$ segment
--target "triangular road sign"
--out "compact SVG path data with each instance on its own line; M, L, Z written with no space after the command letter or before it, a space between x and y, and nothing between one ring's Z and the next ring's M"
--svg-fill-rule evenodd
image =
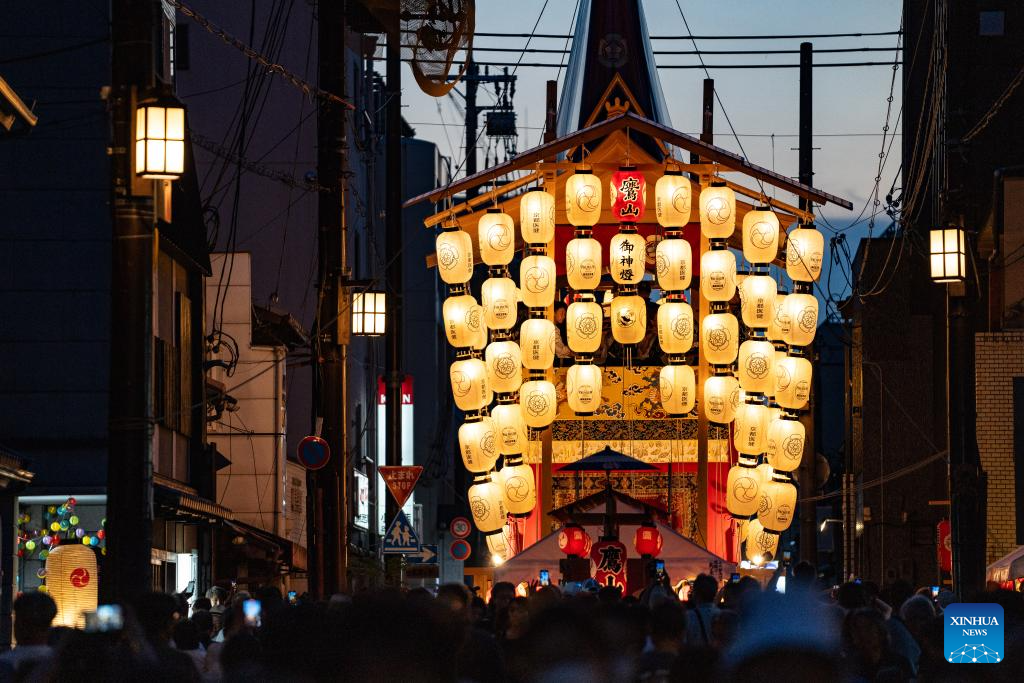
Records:
M385 534L383 552L387 554L412 554L421 552L420 542L416 533L405 514L400 510Z
M400 508L404 505L423 472L423 466L379 466L378 471Z

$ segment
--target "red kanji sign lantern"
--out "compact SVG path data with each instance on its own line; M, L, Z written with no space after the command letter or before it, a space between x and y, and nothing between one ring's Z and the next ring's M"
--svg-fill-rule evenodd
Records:
M586 531L580 526L570 524L561 530L558 537L559 548L565 555L582 557L585 556L592 541Z
M637 553L642 556L656 557L660 554L663 544L663 537L655 525L641 525L637 530L634 536L634 546Z
M611 208L616 219L621 222L636 223L644 217L646 201L646 181L644 175L634 167L622 167L612 175L610 186Z
M951 528L951 524L948 519L944 519L937 524L937 543L938 561L940 569L945 572L952 572Z
M626 546L617 540L603 540L594 544L590 553L592 576L600 586L615 586L625 591L627 580L627 557Z

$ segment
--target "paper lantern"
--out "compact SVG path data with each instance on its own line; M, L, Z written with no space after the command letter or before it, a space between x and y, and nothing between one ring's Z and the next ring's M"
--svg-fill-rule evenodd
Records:
M728 365L735 361L738 353L738 342L739 330L737 318L730 313L716 313L707 315L702 321L701 332L701 345L707 362L713 365Z
M622 231L613 236L610 241L609 252L609 270L612 278L616 283L626 285L635 285L642 281L645 273L646 243L645 239L635 231Z
M791 525L796 508L796 502L797 492L795 486L789 482L787 475L775 475L772 479L761 483L758 511L757 509L758 520L766 531L781 533Z
M745 549L745 556L747 560L760 564L771 561L778 555L779 534L766 530L758 519L752 519L748 524Z
M764 275L752 275L745 278L740 286L741 312L743 322L747 327L765 329L769 328L774 312L774 304L777 293L777 286L775 281L772 277Z
M638 295L624 295L614 297L611 303L610 312L611 326L614 339L621 344L637 344L644 339L646 332L646 300Z
M754 339L748 339L741 344L738 355L738 378L740 386L746 393L767 394L773 390L775 381L774 368L775 349L770 341Z
M784 341L789 329L790 321L784 307L785 302L788 295L776 293L772 305L772 316L768 326L768 336L769 340L779 343Z
M750 455L760 455L766 451L767 437L770 415L767 406L750 403L741 403L737 409L734 424L734 445L739 453Z
M661 554L663 543L663 538L657 527L653 524L643 524L637 528L633 540L634 548L640 556L654 558Z
M472 241L469 234L459 229L446 227L436 238L435 244L438 272L442 280L448 284L464 284L471 280L473 272L473 254Z
M769 209L758 209L750 211L744 216L742 231L744 258L752 264L769 264L777 257L778 251L780 224L774 212Z
M657 318L657 324L659 345L663 352L672 355L679 355L687 353L692 347L694 335L694 325L692 308L688 303L680 301L669 301L658 307Z
M805 427L798 419L786 416L773 419L768 429L767 450L768 462L776 471L789 472L796 470L799 466L803 455L805 440Z
M732 396L739 388L738 381L734 376L728 375L709 376L704 382L704 406L705 414L710 421L722 424L728 424L734 420L736 408L732 402Z
M558 538L559 549L568 556L583 557L589 550L590 542L590 538L586 531L580 526L570 523L560 530Z
M528 447L527 427L521 405L517 403L500 403L491 410L491 417L494 422L497 438L498 450L501 455L515 455L525 453Z
M712 302L729 302L736 293L736 262L735 257L731 251L726 249L708 251L701 255L700 290L705 299Z
M723 183L713 182L702 190L699 197L699 210L702 234L709 239L726 239L732 235L735 229L736 202L734 192Z
M504 494L500 486L487 475L474 477L474 482L470 487L467 495L470 509L476 529L484 533L493 533L504 528L507 518L507 511L505 507Z
M555 340L557 336L557 330L553 322L544 318L530 318L523 322L520 329L520 343L523 366L529 370L544 370L552 367L555 355Z
M485 535L485 538L489 551L493 557L497 557L502 561L507 560L510 556L512 551L504 532L498 532Z
M691 283L692 265L692 248L687 240L674 237L669 237L660 241L656 248L656 268L658 283L661 288L666 291L681 291L689 288Z
M148 179L158 179L175 180L184 173L185 161L185 108L176 98L166 96L140 103L136 111L135 140L135 171L137 176Z
M515 235L514 222L511 216L498 209L489 209L480 219L478 223L478 242L481 258L486 265L493 266L507 265L511 262L515 254Z
M786 265L787 273L792 280L804 282L817 281L821 272L824 248L824 238L821 232L813 228L801 227L789 232L786 249Z
M692 366L671 364L662 367L660 371L659 380L660 398L662 407L668 415L682 415L689 414L695 406L695 376Z
M98 577L96 553L82 544L62 544L55 547L52 544L45 561L46 577L46 590L57 605L57 615L53 623L54 626L84 627L85 620L84 613L96 610L98 602Z
M528 427L539 429L549 426L553 421L557 412L557 404L556 391L552 382L545 380L530 380L523 383L519 391L520 399L520 404L523 410L523 417Z
M602 540L594 544L590 550L591 566L591 573L597 584L602 587L616 587L625 592L627 581L627 555L626 546L617 540Z
M536 506L537 500L537 492L533 470L530 466L524 463L521 456L506 458L506 463L502 470L502 487L504 495L505 506L509 513L516 516L522 516L530 514Z
M520 202L520 221L523 240L529 244L546 244L554 239L555 229L555 213L554 196L539 188L534 188L522 195Z
M484 416L467 418L466 422L459 427L458 436L460 451L465 468L471 473L484 473L491 470L500 454L497 445L498 439L496 427L493 418Z
M569 286L573 289L579 291L587 291L596 289L600 284L602 269L602 249L600 244L597 240L590 238L575 238L568 243L566 249L566 275Z
M510 393L518 390L522 380L522 363L520 347L516 342L506 340L493 342L487 345L484 358L486 366L488 386L491 391L498 393Z
M515 284L510 278L502 277L492 277L485 280L481 288L481 296L485 325L492 330L507 330L513 328L517 319L517 301Z
M466 348L472 346L478 338L479 333L483 328L482 317L483 313L482 308L471 295L464 294L447 297L443 303L442 312L446 336L449 342L454 348Z
M691 214L692 185L688 178L677 171L667 171L657 182L655 187L656 215L659 224L665 228L682 227L689 223Z
M567 342L570 349L578 354L594 354L601 345L603 312L600 305L594 301L580 301L571 303L567 308L566 319Z
M782 313L789 321L788 330L782 339L790 346L802 347L807 346L813 342L817 326L818 316L818 301L812 294L794 293L786 296Z
M602 206L602 191L600 179L594 173L577 171L567 178L565 186L566 215L570 224L574 226L593 226L600 221Z
M735 517L746 518L756 513L759 501L759 494L761 481L760 476L756 469L748 464L740 464L730 467L726 486L727 500L727 510Z
M805 407L809 399L813 369L811 362L803 357L787 356L778 363L775 370L775 401L781 407L792 410L798 410Z
M966 233L961 227L951 227L937 228L930 230L930 237L929 241L930 273L932 280L937 283L962 282L966 277Z
M527 307L536 308L545 308L553 305L556 291L556 278L555 263L553 259L544 255L532 255L524 258L520 266L520 288L523 302Z
M566 377L567 401L570 407L575 413L586 415L593 414L601 404L602 375L602 369L595 365L587 363L576 363L568 369Z
M450 381L454 399L458 408L464 412L479 411L489 403L490 390L487 381L487 369L484 361L477 358L462 358L452 363L450 367Z
M643 174L633 167L622 167L612 175L610 182L610 200L612 213L615 220L625 223L637 223L644 217L646 204L646 180Z

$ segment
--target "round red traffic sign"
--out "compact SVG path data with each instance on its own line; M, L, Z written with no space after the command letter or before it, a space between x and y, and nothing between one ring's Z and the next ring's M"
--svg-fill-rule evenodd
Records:
M297 457L301 464L311 470L318 470L324 467L330 461L330 449L328 443L323 439L317 436L307 436L301 440L297 447Z
M472 529L470 521L465 517L460 516L453 519L450 524L450 531L453 536L458 539L462 539L468 537Z
M449 552L452 558L457 561L464 561L469 558L471 551L471 547L467 540L461 539L456 539L450 545Z

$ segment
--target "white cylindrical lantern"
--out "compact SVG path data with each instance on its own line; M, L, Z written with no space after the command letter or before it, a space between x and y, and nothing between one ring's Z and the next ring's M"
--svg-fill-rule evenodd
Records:
M507 511L505 507L504 494L499 485L487 475L475 477L473 485L469 489L467 497L474 524L478 530L484 533L493 533L504 528L507 518Z
M744 325L752 328L767 329L770 325L774 312L774 303L777 293L777 286L775 281L772 277L765 275L752 275L745 278L740 286L741 312Z
M576 363L569 368L566 375L567 401L571 409L578 414L591 414L595 412L601 403L602 380L602 369L597 365Z
M544 370L552 367L555 355L555 341L557 334L557 330L553 322L544 318L530 318L523 322L520 329L520 343L523 366L529 370Z
M489 403L490 393L487 381L487 371L485 363L481 360L476 358L466 358L457 360L450 365L450 381L454 399L458 408L464 412L479 411Z
M663 352L672 355L686 354L692 347L694 335L693 309L688 303L680 301L669 301L658 307L657 324L659 344Z
M628 232L619 232L611 238L609 249L609 268L612 279L618 284L629 285L636 285L643 279L645 272L646 248L646 241L643 236L634 231Z
M481 296L485 325L492 330L507 330L513 328L517 319L517 301L515 284L510 278L502 277L492 277L485 280L481 288Z
M795 486L787 480L783 480L779 477L773 477L771 481L762 482L758 510L758 520L766 531L780 533L788 529L792 522L795 513L797 492Z
M744 258L752 264L769 264L777 257L778 251L780 224L774 212L768 209L751 210L744 216L742 233Z
M471 236L463 230L446 228L436 237L435 246L438 272L442 280L448 284L464 284L471 280L473 272L473 252Z
M660 396L663 409L670 415L684 415L690 413L695 405L695 374L692 367L685 365L666 365L661 368L659 380Z
M728 365L735 361L738 353L738 340L739 330L737 318L730 313L717 313L706 315L701 324L701 346L707 362L713 365Z
M691 213L692 185L688 178L677 171L670 171L657 180L655 189L656 216L659 224L665 228L682 227L689 222Z
M485 539L489 550L492 556L497 558L502 562L508 559L511 554L511 549L510 545L507 541L505 533L501 532L494 533L485 535Z
M734 254L727 249L708 251L702 254L700 264L700 290L705 299L711 302L729 302L736 293L736 260Z
M646 332L646 301L638 295L614 296L610 308L610 315L612 331L614 339L621 344L636 344L643 340Z
M71 542L51 547L45 561L47 591L57 606L57 615L53 622L54 626L83 627L85 623L84 613L95 611L98 603L98 577L96 552L89 547L79 544L73 536Z
M500 403L491 410L491 417L494 422L497 436L499 453L503 455L515 455L525 453L528 447L527 428L521 405L517 403Z
M765 340L749 339L741 344L738 355L738 380L743 390L748 393L768 394L774 389L775 377L773 370L775 353L773 344Z
M710 421L722 424L727 424L733 422L736 409L732 401L733 394L739 390L738 380L730 375L708 377L705 381L704 388L704 406L705 414Z
M748 524L745 549L745 556L747 560L761 564L775 559L778 553L779 534L771 532L765 529L758 519L752 519Z
M554 239L555 229L555 212L554 197L542 189L534 188L522 195L520 203L520 221L523 240L529 244L546 244Z
M756 513L758 505L761 480L759 474L754 467L742 464L731 466L729 471L726 488L727 500L727 510L735 517L746 518Z
M471 295L464 294L447 297L443 303L442 312L446 335L449 342L454 348L467 348L473 346L477 339L483 324L482 319L482 308Z
M566 319L567 342L570 349L578 354L594 354L601 345L602 321L603 314L600 304L594 301L580 301L571 303L567 308Z
M531 308L545 308L553 305L556 291L556 273L554 259L545 255L532 255L524 258L520 266L520 287L523 304Z
M790 322L789 318L784 306L786 299L788 295L776 293L772 305L772 316L768 326L768 339L774 342L784 342L785 338L788 333Z
M699 199L699 209L702 233L709 239L725 239L731 236L735 229L736 202L734 192L725 185L712 182L712 184L701 191Z
M658 284L664 291L681 291L690 288L692 273L692 248L687 240L674 237L668 237L659 242L656 249L656 265Z
M811 362L807 358L801 357L787 356L777 363L775 374L775 401L781 407L792 410L798 410L805 407L809 399L813 369Z
M519 390L520 404L523 410L523 416L527 426L536 429L541 429L551 425L557 413L557 401L555 385L551 382L546 380L530 380L523 383Z
M506 340L493 342L487 345L485 352L485 360L489 389L497 393L510 393L518 390L522 381L522 355L519 345L515 342Z
M795 293L787 295L783 307L782 315L789 320L788 332L784 335L783 340L790 346L804 347L812 343L814 339L818 320L818 301L812 294Z
M521 457L507 458L506 465L501 470L505 506L509 513L518 516L527 515L533 511L537 502L537 492L533 470L530 466L524 463Z
M824 248L824 238L821 232L813 228L800 227L789 232L786 249L786 263L787 273L792 280L806 282L817 281L821 272Z
M594 173L577 171L567 178L565 186L566 216L571 225L590 227L599 222L602 208L602 185L600 179Z
M491 417L481 417L470 419L460 426L458 432L458 438L464 466L470 473L485 473L491 470L500 454L497 445L497 434L495 422Z
M587 291L596 289L600 284L602 269L602 249L600 244L597 240L590 238L575 238L566 245L566 275L569 286L573 289L579 291Z
M767 450L768 462L776 471L789 472L796 470L799 466L803 455L805 439L805 427L799 420L789 417L778 417L773 419L769 427L768 433Z
M486 265L493 266L507 265L511 262L515 254L515 235L514 222L511 216L497 209L489 209L480 219L478 223L478 242L481 258Z
M739 453L750 455L759 455L765 452L767 441L767 432L770 418L769 409L765 405L746 403L741 403L737 409L734 424L734 445Z

